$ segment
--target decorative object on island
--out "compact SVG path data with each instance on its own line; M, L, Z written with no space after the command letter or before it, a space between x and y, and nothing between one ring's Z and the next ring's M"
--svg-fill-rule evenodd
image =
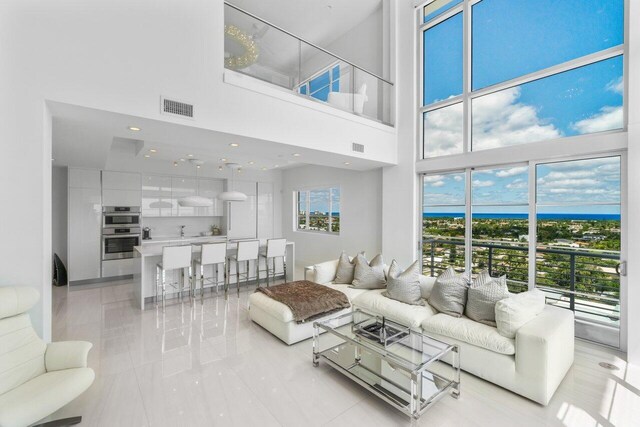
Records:
M220 228L218 226L214 225L212 225L210 230L211 230L212 235L216 236L220 235Z
M226 163L226 167L231 168L231 183L229 189L231 191L226 191L219 194L218 197L219 200L228 202L237 201L244 201L247 199L247 195L241 192L233 191L234 183L234 171L240 169L240 165L236 163Z
M184 207L209 207L213 206L213 200L200 196L190 196L179 198L178 201L179 206ZM194 164L196 167L196 179L198 175L198 170L204 163L204 161L197 159L189 159L190 163Z

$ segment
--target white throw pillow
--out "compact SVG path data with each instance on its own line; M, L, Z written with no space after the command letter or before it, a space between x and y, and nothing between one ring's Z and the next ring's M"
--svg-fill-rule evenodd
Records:
M545 297L544 293L534 288L533 290L513 295L511 297L503 299L497 302L495 308L495 316L498 332L503 336L510 338L514 338L518 329L533 319L544 310L545 304Z
M322 263L314 265L315 275L315 283L322 284L332 282L335 278L337 268L339 260L333 260Z

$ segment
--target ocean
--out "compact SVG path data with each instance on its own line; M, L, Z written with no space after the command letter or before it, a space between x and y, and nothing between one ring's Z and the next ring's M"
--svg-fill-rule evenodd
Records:
M590 221L620 221L620 214L593 214L571 213L545 213L537 215L538 220L567 220ZM518 213L475 213L473 216L480 219L527 219L529 215ZM464 213L423 213L423 218L435 218L439 217L452 218L460 218L464 217Z

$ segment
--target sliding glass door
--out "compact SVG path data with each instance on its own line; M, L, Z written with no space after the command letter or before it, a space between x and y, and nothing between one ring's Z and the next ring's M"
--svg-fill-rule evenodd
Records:
M443 173L423 175L422 254L424 274L434 276L452 264L458 271L471 270L472 275L486 269L494 276L506 275L511 292L520 292L535 286L545 292L548 304L575 311L577 336L616 347L620 346L620 293L621 285L620 264L623 241L622 156L616 155L607 157L535 162Z

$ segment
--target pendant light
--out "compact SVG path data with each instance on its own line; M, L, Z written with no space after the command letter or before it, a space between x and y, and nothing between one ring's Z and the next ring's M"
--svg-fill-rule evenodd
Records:
M226 165L231 171L231 183L230 188L229 186L230 191L226 191L219 194L218 197L219 200L227 202L239 202L246 201L247 195L241 192L235 191L233 190L234 184L233 186L234 180L234 172L240 168L240 165L236 163L227 163Z
M178 205L181 207L209 207L213 206L213 200L211 199L195 195L197 196L189 196L183 197L178 199ZM196 167L196 180L198 176L198 170L200 166L204 164L204 161L196 159L189 159L190 163L194 164Z

